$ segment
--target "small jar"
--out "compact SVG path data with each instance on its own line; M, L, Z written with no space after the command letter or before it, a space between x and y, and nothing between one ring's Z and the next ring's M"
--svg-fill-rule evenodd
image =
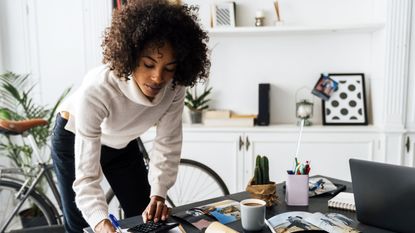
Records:
M255 16L255 26L260 27L260 26L264 26L264 24L265 14L263 10L257 10Z

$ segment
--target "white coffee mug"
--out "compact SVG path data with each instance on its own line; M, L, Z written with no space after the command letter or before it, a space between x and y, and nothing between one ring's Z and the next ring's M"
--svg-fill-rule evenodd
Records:
M264 226L265 214L265 210L266 202L262 200L258 199L246 199L240 202L241 216L241 221L243 229L249 231L257 231L261 230Z

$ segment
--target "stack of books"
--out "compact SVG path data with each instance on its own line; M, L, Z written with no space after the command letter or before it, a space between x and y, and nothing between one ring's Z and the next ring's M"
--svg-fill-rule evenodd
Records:
M246 127L250 127L254 126L254 122L256 117L256 115L242 115L233 113L229 110L209 110L204 113L203 124L207 126L233 126Z

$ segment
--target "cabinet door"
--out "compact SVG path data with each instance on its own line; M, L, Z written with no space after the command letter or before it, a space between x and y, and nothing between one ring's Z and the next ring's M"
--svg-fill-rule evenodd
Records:
M311 162L311 170L310 175L315 175L317 174L350 181L351 179L349 167L349 158L355 158L369 160L375 159L375 153L378 149L377 145L378 141L376 134L372 133L360 133L358 138L355 133L308 132L304 132L302 138L298 158L301 162L307 160ZM257 154L266 155L269 159L270 179L274 181L279 182L286 180L287 170L292 170L294 166L294 159L296 151L298 137L298 133L294 132L286 132L282 133L250 133L245 135L250 143L250 145L246 152L245 159L244 181L247 182L252 175L255 164L255 158Z
M242 174L242 169L243 161L240 157L243 155L239 151L239 138L241 134L228 132L212 132L206 131L202 132L184 131L183 139L182 158L186 158L198 161L206 165L215 171L223 179L231 193L241 191L240 186Z

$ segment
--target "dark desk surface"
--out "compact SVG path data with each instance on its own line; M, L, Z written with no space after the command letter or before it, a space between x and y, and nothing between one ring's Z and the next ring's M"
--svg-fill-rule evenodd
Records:
M267 208L266 219L270 218L275 215L286 212L291 211L323 212L321 213L333 212L342 214L350 218L355 220L358 224L357 228L364 233L388 233L392 232L359 223L358 223L355 212L353 212L332 208L328 208L327 202L332 196L311 197L309 201L309 206L302 207L288 206L285 203L285 195L282 183L277 185L277 190L279 198L279 203L270 208ZM172 211L174 213L189 209L190 208L226 199L231 199L239 201L250 197L248 192L242 192L240 193L232 194L224 197L220 197L200 202L190 204L174 208ZM121 227L132 227L142 222L141 216L139 217L133 217L120 221ZM346 192L352 192L351 183L331 178L328 178L334 182L334 183L343 184L347 186ZM240 220L226 225L240 232L243 232ZM186 233L199 232L197 229L189 226L184 226ZM262 232L271 232L265 226ZM89 228L88 232L92 232Z

